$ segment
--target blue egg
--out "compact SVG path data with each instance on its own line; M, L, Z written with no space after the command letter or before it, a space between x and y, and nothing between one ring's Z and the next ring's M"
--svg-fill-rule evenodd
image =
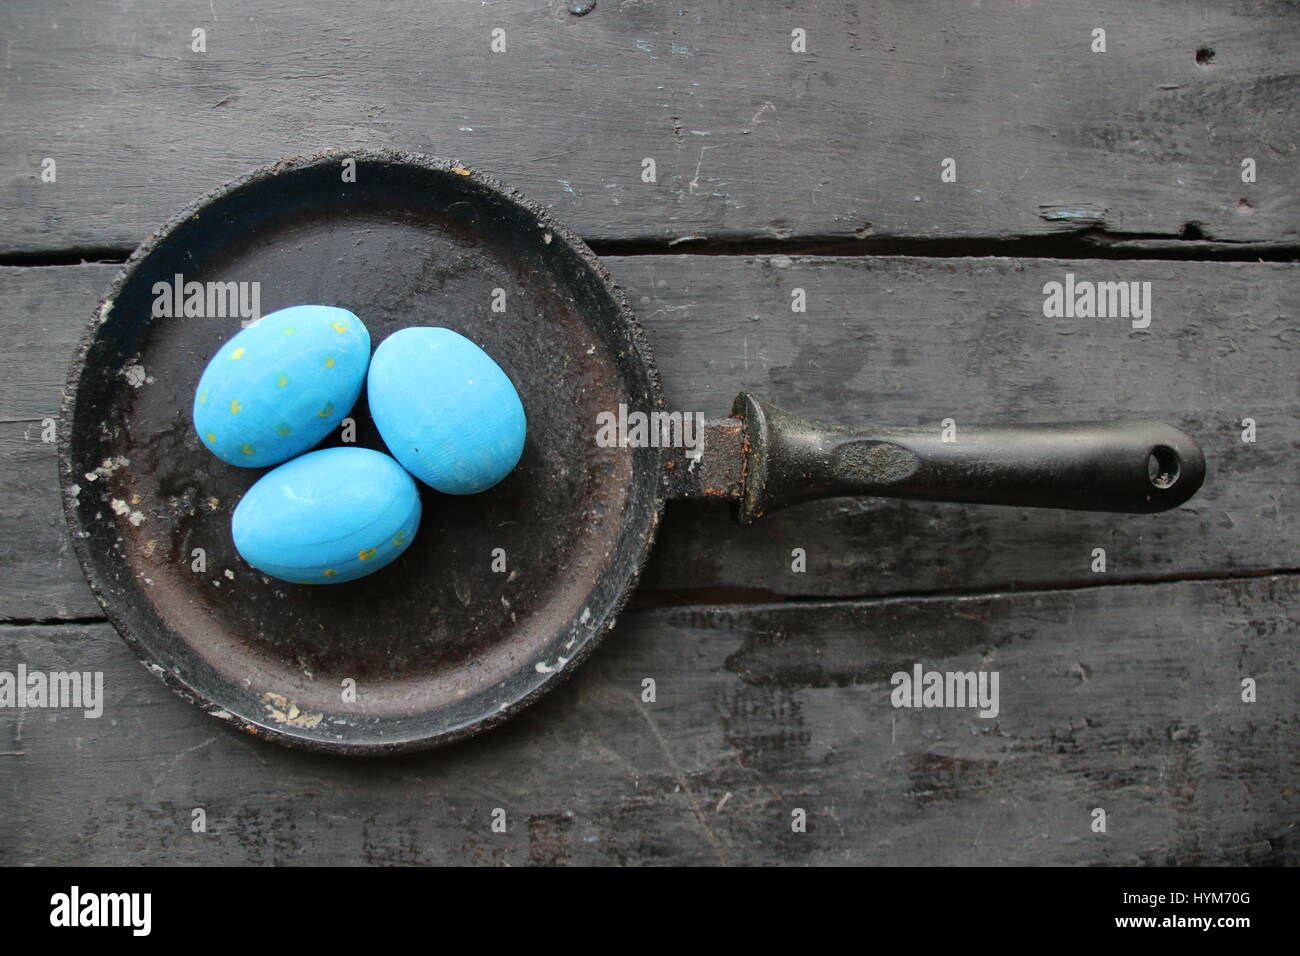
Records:
M422 513L418 489L412 477L389 456L377 451L354 447L334 447L305 454L268 472L249 489L237 506L232 517L232 537L239 554L257 570L281 580L305 584L342 583L362 577L387 566L407 549L416 533Z
M372 417L391 453L410 473L437 490L449 494L470 494L484 491L501 481L517 464L523 452L526 429L525 411L512 381L490 356L469 339L447 328L413 327L393 333L375 350L368 377L368 399Z
M370 355L370 335L361 321L348 310L327 306L304 305L278 310L256 321L227 341L211 359L199 381L193 407L193 423L202 443L225 462L238 466L263 467L288 460L320 443L352 409L364 382Z

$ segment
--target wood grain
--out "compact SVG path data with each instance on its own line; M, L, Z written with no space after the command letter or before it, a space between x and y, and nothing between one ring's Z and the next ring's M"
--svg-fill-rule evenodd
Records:
M1101 587L1074 591L728 608L661 609L631 613L569 683L504 728L446 751L381 761L312 757L247 738L184 703L138 665L107 624L7 628L2 668L103 671L107 706L98 720L71 711L0 709L0 782L8 809L0 818L0 863L7 864L691 864L1295 864L1299 738L1296 575L1243 580ZM926 669L998 671L1001 713L992 721L962 709L893 709L889 673L920 661ZM1243 677L1257 680L1258 703L1241 702ZM792 811L807 811L807 833L791 832ZM495 808L506 811L507 832L489 831ZM207 833L191 831L194 808L206 811ZM1107 811L1106 833L1089 829L1097 807ZM656 680L655 703L641 700L644 678Z
M0 140L0 254L131 248L188 201L259 164L326 149L393 147L454 156L515 184L590 239L674 241L747 237L916 238L1035 236L1102 230L1129 238L1203 236L1221 240L1295 243L1298 224L1294 56L1300 25L1295 4L1158 2L1026 5L1012 0L924 7L902 0L858 4L604 2L585 17L570 16L559 3L429 3L408 0L385 4L382 15L349 0L286 4L80 2L53 0L0 8L0 108L5 134ZM807 30L807 53L791 53L791 31ZM39 181L44 158L57 161L57 182ZM956 183L939 181L944 158L957 161ZM1258 181L1242 183L1241 160L1257 162ZM206 30L206 53L190 51L194 29ZM641 182L645 158L656 160L656 182ZM1095 28L1106 30L1106 52L1091 51ZM489 49L495 29L505 30L505 53ZM1214 50L1213 62L1196 62L1201 48Z

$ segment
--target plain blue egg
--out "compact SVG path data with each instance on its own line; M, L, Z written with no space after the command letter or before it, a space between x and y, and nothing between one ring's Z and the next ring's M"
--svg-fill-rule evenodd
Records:
M320 443L350 411L364 383L370 355L370 335L362 322L349 310L329 306L304 305L278 310L256 321L227 341L209 362L199 382L193 407L193 423L202 443L224 461L237 466L263 467L288 460Z
M267 575L294 583L313 584L343 583L375 572L399 557L412 542L420 522L421 504L418 489L412 477L389 456L377 451L354 447L335 447L307 453L268 472L247 491L232 514L232 534L236 548L247 563Z
M450 494L470 494L484 491L501 481L517 464L523 452L527 421L518 393L506 373L477 344L448 328L412 327L393 333L376 350L370 365L367 394L372 417L392 455L412 474L438 491Z

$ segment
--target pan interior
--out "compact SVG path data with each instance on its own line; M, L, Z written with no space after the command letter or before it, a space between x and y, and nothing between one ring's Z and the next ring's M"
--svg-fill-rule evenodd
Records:
M327 748L406 747L450 740L518 707L579 659L611 621L643 559L659 507L654 462L646 450L596 447L595 416L620 404L651 409L659 394L636 324L586 248L493 181L437 161L388 156L360 158L354 182L344 182L342 157L317 158L255 174L198 206L150 241L125 269L91 331L67 415L73 428L63 463L69 514L88 575L115 623L149 665L218 714L305 745ZM179 276L186 282L257 282L262 314L302 302L347 307L364 320L376 346L400 327L424 325L451 327L485 348L516 384L529 418L522 462L502 484L479 496L445 496L421 485L424 516L414 543L397 562L367 579L331 586L292 585L262 576L238 558L230 537L230 517L241 496L267 470L232 468L203 449L190 422L194 389L210 355L240 328L240 317L152 317L157 285ZM363 393L352 412L358 445L383 450Z

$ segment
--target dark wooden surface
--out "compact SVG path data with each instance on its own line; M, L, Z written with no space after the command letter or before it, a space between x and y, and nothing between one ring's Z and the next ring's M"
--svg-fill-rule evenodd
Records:
M449 863L963 863L1258 864L1294 861L1296 752L1296 578L1287 576L982 596L635 611L564 688L489 738L430 755L374 761L342 761L283 751L235 734L181 702L126 655L108 624L11 628L11 648L48 666L103 668L109 693L105 719L39 715L7 723L5 788L6 862ZM993 723L953 710L893 710L884 691L889 671L916 661L1001 671L1003 711ZM1257 675L1262 700L1248 709L1237 703L1238 674ZM488 825L494 808L506 810L507 833L492 833ZM190 832L192 809L207 811L208 833ZM1108 833L1090 831L1091 811L1107 810ZM656 678L657 703L641 703L641 681ZM791 833L791 812L807 811L809 831Z
M393 4L379 17L345 4L65 3L0 9L0 334L0 668L103 670L105 716L0 708L0 863L1230 863L1296 863L1300 737L1297 665L1297 195L1294 55L1300 22L1293 4L962 4L939 13L902 2L856 5L602 3L581 19L556 4ZM1168 419L1197 436L1210 459L1205 491L1169 516L1122 517L855 499L800 506L742 530L708 504L672 505L633 609L576 678L511 725L448 751L375 763L312 758L237 735L176 698L122 646L86 587L60 518L53 446L42 441L42 420L55 415L72 346L109 281L122 257L183 202L258 163L313 149L387 145L461 157L519 186L595 242L645 324L673 407L720 416L742 386L802 414L840 422L1024 421L1138 416ZM997 669L1002 713L893 710L888 675L917 661L940 670ZM1044 319L1042 286L1070 272L1091 280L1151 281L1156 305L1148 330L1118 319ZM809 31L809 54L788 52L793 27ZM208 53L188 52L192 28L208 30ZM43 157L57 158L58 182L38 182ZM1089 52L1092 27L1107 28L1108 52ZM957 159L958 183L939 183L939 162ZM1259 182L1241 183L1240 160L1257 158ZM658 183L640 182L642 158L656 158ZM790 312L793 288L807 290L808 312ZM208 833L190 832L193 809L207 810ZM1107 549L1107 573L1090 571L1093 548ZM1240 701L1244 677L1258 681L1258 702ZM808 812L808 833L791 833L792 810ZM487 48L495 27L506 29L507 53ZM791 572L791 549L807 551L807 572ZM506 811L507 833L490 832L492 809ZM1089 829L1095 807L1109 816L1105 835ZM1240 441L1245 417L1257 421L1258 441ZM657 681L657 702L640 699L645 677Z
M564 3L391 2L372 15L348 0L270 4L54 0L0 9L6 125L0 144L0 192L7 214L0 226L0 252L134 245L174 209L250 167L294 153L367 144L419 149L476 163L513 183L592 239L855 236L934 238L1042 235L1092 226L1131 236L1179 236L1189 222L1208 237L1237 241L1295 240L1298 182L1294 162L1297 20L1288 3L1092 2L1025 5L1009 0L920 11L903 0L881 3L605 3L583 18L564 13ZM58 159L62 187L35 189L44 156ZM1244 190L1238 174L1243 156L1257 159L1260 181ZM958 160L957 183L939 183L940 162ZM207 54L189 52L194 28L207 30ZM794 28L807 30L807 54L790 52ZM641 183L641 162L656 159L657 183ZM1106 53L1091 52L1092 29L1106 29ZM494 29L505 30L506 52L489 49ZM1212 63L1196 62L1201 48L1214 50Z

